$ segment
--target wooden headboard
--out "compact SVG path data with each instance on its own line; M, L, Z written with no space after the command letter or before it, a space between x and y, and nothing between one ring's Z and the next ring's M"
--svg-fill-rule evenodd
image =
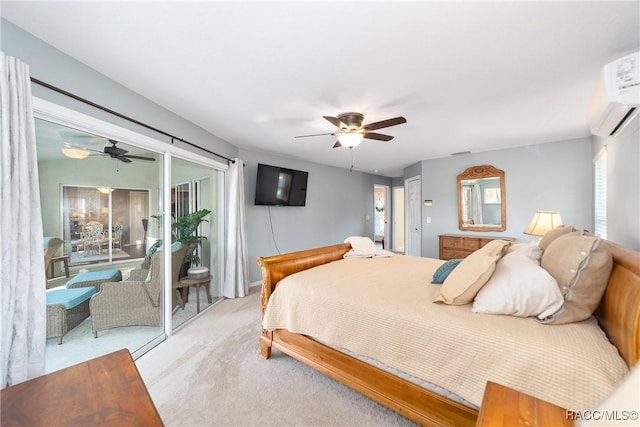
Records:
M630 367L634 366L640 359L640 253L629 250L611 242L607 242L613 257L614 264L605 293L596 314L601 326L611 341L618 349L621 355Z
M334 245L267 257L258 257L257 262L261 269L263 281L262 285L260 302L262 315L264 315L269 298L279 281L292 274L320 265L341 259L351 249L351 245L347 243L343 243Z
M629 250L613 243L607 242L613 256L613 268L604 297L596 314L601 326L611 341L618 349L622 357L631 368L640 360L640 253ZM349 244L345 243L335 245L268 257L260 257L257 261L261 268L263 279L261 295L261 310L263 314L270 296L279 281L291 274L319 265L340 259L351 248Z

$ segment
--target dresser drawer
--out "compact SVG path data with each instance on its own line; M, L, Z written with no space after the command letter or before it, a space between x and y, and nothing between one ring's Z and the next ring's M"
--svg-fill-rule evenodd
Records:
M439 235L439 257L444 260L464 258L493 240L500 239L512 241L516 240L508 237L476 237L465 235L459 235L449 234L447 235Z
M440 254L440 259L445 260L456 259L460 259L464 258L469 255L469 251L452 249L447 249L443 248Z
M479 239L475 238L470 238L442 237L442 244L443 248L450 248L455 249L457 248L471 250L476 250L480 248L480 243Z

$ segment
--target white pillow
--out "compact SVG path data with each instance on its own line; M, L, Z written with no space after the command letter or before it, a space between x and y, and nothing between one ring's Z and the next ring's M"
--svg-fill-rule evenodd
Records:
M343 256L343 258L356 257L363 257L367 258L378 257L389 257L394 256L392 252L378 248L375 244L369 237L355 236L351 236L346 239L345 242L351 245L352 249Z
M540 264L541 257L542 255L542 251L536 242L532 242L528 243L519 243L513 244L507 249L507 254L512 253L518 253L526 256L530 258Z
M541 319L554 313L562 306L564 300L555 279L533 259L528 256L531 252L523 251L516 251L507 254L497 262L495 271L489 280L476 296L473 304L472 311L478 313L512 315L522 317L537 316Z

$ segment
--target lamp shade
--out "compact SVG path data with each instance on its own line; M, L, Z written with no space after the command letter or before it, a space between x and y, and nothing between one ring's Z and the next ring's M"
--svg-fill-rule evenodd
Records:
M536 211L533 218L523 233L528 235L541 236L545 234L549 231L559 226L563 226L563 223L559 212L551 211Z
M363 134L358 132L348 132L346 133L342 133L338 135L338 140L340 144L346 147L350 148L354 147L358 145L362 142L363 138Z

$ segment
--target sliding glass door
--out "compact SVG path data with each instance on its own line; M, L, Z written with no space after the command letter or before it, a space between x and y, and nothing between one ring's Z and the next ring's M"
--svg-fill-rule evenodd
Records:
M125 347L136 358L171 335L173 331L221 299L221 287L224 271L225 176L226 166L120 127L58 107L42 104L36 111L36 135L44 243L56 238L64 242L48 268L49 276L46 284L49 303L54 304L52 296L65 297L75 289L95 289L80 302L85 306L79 316L74 315L62 337L47 337L46 371L50 372ZM190 220L203 213L194 229L189 227Z
M172 220L175 225L175 239L184 242L192 242L193 246L186 258L178 281L175 285L174 297L178 303L174 304L173 327L178 327L221 298L222 264L222 251L224 215L224 171L192 161L173 157L171 164L171 210ZM200 214L202 219L192 232L187 230L188 235L184 235L186 227L181 226L194 218L199 218ZM187 272L193 268L191 276Z
M67 309L67 325L62 336L48 336L46 351L46 370L50 372L125 347L135 354L166 338L163 310L148 294L137 292L144 286L161 297L164 284L165 266L161 259L152 273L146 255L147 237L143 222L149 220L149 213L160 208L163 177L163 154L136 146L125 140L119 141L36 118L36 139L44 236L61 239L63 243L55 258L60 261L47 267L49 274L46 286L48 305L53 306L56 300L77 302L72 299L78 292L89 290L78 305ZM47 316L47 323L55 322L56 318ZM106 152L115 147L114 156Z

